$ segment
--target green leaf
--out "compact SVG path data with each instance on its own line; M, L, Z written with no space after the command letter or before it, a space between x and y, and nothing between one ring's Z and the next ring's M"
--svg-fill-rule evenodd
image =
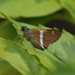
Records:
M0 50L1 48L0 53L0 58L1 58L6 61L10 64L22 74L26 75L24 74L29 75L34 75L32 74L36 75L40 74L39 75L42 73L44 74L44 72L48 72L50 68L50 71L52 67L51 67L48 69L45 68L39 61L36 56L31 56L22 46L18 45L17 44L6 40L2 38L0 38ZM46 64L44 65L48 65L47 68L49 65L51 63L48 62L49 64L44 63Z
M62 6L67 10L68 10L68 11L74 19L75 21L75 0L60 0Z
M53 13L61 9L61 7L56 0L0 0L0 12L2 12L9 16L16 17L22 16L25 17L32 17L41 16L45 16L49 14Z
M4 37L2 38L13 40L16 36L17 35L16 31L12 25L9 25L11 24L7 21L3 21L1 22L0 23L0 37ZM12 35L13 35L13 36L12 37Z
M20 75L22 74L18 71L8 63L0 58L0 75L14 75L12 74L16 75Z
M19 50L25 50L19 47L20 46L17 47L16 45L12 44L10 43L12 42L8 43L9 42L1 38L0 39L0 50L1 48L0 53L0 57L5 60L7 61L12 65L18 70L22 73L26 73L24 72L29 73L30 73L29 69L28 69L26 64L25 63L21 58L19 52ZM12 48L13 46L13 50ZM18 51L17 52L17 50L18 50ZM9 58L9 56L10 56L10 57ZM11 61L11 59L12 59L12 60ZM25 68L24 69L24 67L25 67Z

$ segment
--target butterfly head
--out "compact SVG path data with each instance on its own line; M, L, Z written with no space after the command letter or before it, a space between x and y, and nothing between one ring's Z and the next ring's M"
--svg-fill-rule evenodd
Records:
M22 31L26 31L31 30L25 26L22 26L21 29Z
M23 33L23 37L24 37L29 41L30 40L30 36L29 31L30 29L25 26L21 26L21 30Z

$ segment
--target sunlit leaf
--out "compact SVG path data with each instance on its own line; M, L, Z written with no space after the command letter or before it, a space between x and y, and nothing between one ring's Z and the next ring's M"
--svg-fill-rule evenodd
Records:
M63 7L64 8L69 12L74 19L75 19L75 0L60 0L61 4Z
M61 7L56 0L0 0L0 11L4 13L9 16L16 17L20 16L29 17L43 16L50 14L57 11L61 9Z

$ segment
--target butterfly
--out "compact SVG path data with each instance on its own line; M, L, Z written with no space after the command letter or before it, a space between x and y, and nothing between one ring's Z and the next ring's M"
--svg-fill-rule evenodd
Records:
M28 27L24 26L22 26L21 29L23 33L23 37L24 37L29 41L30 41L33 46L37 48L42 50L47 49L48 45L49 47L49 44L51 44L58 40L59 39L61 35L61 31L52 29L53 30L47 29L42 29L44 30L38 29L29 29Z

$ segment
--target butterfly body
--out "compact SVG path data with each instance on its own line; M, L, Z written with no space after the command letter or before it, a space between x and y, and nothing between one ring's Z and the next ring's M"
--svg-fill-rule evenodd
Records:
M43 50L47 48L49 45L50 44L58 40L61 35L61 32L57 30L48 30L50 29L42 30L34 29L30 29L24 26L22 26L23 35L27 40L31 42L34 47L41 49L43 49Z

